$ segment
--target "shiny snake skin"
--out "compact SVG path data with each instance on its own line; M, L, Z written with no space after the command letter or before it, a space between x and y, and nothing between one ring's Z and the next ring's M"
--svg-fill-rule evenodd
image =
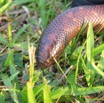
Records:
M100 30L104 28L104 3L103 4L99 5L90 5L74 7L75 6L78 6L75 4L74 6L73 3L72 2L72 6L73 8L67 10L57 16L49 25L43 33L40 39L38 49L37 47L36 56L36 60L38 65L43 68L51 66L54 62L54 58L57 59L64 50L65 48L68 44L70 40L71 40L77 35L81 28L84 23L87 23L92 22L94 28L99 31ZM104 0L99 0L100 2L104 1ZM74 2L76 0L72 1ZM83 0L85 1L87 0ZM94 0L92 0L93 2ZM94 1L98 1L96 0Z

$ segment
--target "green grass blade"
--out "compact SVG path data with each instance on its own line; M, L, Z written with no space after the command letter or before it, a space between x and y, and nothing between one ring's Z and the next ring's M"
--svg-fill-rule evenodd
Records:
M17 70L16 69L15 65L13 64L13 60L12 60L9 65L10 69L10 75L11 73L10 80L11 80L13 85L15 85L15 87L18 91L22 90L20 88L20 83L18 79L18 74L21 73ZM18 101L22 102L22 96L21 92L17 92Z
M104 69L104 50L103 50L100 56L101 57L99 62L98 63L98 67L102 69L103 71Z
M51 92L51 98L54 99L60 98L61 96L66 95L67 92L70 91L68 95L70 95L71 92L68 87L62 88L64 87L60 87Z
M94 47L94 35L92 23L89 23L89 25L87 35L87 39L86 48L87 62L87 67L89 72L87 72L85 71L87 83L88 83L88 86L91 86L94 79L94 72L91 65L93 60L94 60L94 51L93 53Z
M7 103L5 101L5 97L2 91L0 93L0 101L2 101L2 103Z
M0 0L0 6L4 4L3 3L6 1L4 0Z
M5 10L10 6L11 2L11 0L8 0L0 9L0 13L1 15L4 11Z
M48 16L46 15L47 13L45 9L46 7L46 0L39 0L38 4L40 11L40 15L42 24L45 29L46 27L48 22L46 18Z
M9 43L13 42L12 41L12 32L10 23L8 23L8 35Z
M89 25L87 35L87 40L86 49L87 59L89 62L93 62L92 61L94 58L93 59L94 55L93 51L94 49L94 35L92 23L89 23ZM90 65L87 66L90 68Z
M95 48L93 52L94 52L94 56L95 56L103 51L101 50L104 50L104 44L103 44L99 45L99 46Z
M34 95L37 96L38 95L40 91L42 91L45 85L44 83L40 84L39 86L35 87L33 91L34 91Z
M23 32L27 29L28 25L24 25L17 33L13 39L13 42L15 42Z
M5 85L6 86L8 87L8 91L9 91L12 98L15 102L16 103L20 103L18 101L18 97L17 96L15 87L13 87L13 85L9 77L7 77L9 76L5 74L1 74L1 75L3 82Z
M31 2L35 2L35 0L16 0L12 2L12 5L17 5L27 3Z
M71 88L71 93L73 94L75 93L73 93L76 88L76 77L75 79L76 75L75 72L70 72L72 73L68 74L68 78Z
M44 93L44 103L52 103L50 92L51 92L51 88L50 87L47 83L46 79L44 77L44 82L45 84L43 89Z
M28 99L28 103L36 103L35 99L34 96L35 98L33 90L33 85L29 82L27 82L27 91Z
M89 87L77 88L75 91L75 95L86 95L95 93L104 91L104 86L98 86L96 87Z
M103 70L99 70L101 69L99 68L94 64L96 63L92 63L92 65L97 74L100 74L104 79L104 74Z
M101 92L103 92L104 90L104 86L98 86L96 87L85 87L81 88L83 87L80 88L80 87L74 90L74 95L77 96L81 96L79 95L83 96L82 95L84 96L90 94ZM56 99L59 98L59 97L61 93L64 97L64 95L69 96L73 94L71 94L71 90L68 86L66 87L62 88L64 87L59 87L59 88L51 92L52 98L52 99Z
M34 79L34 72L35 74L34 67L34 46L32 45L31 47L30 44L28 44L29 56L30 61L29 74L29 81L27 83L27 91L28 103L36 103L34 92L33 90L34 84L35 83L33 79Z
M14 53L14 51L10 51L9 49L8 53L9 51L8 56L4 64L4 68L0 71L1 72L5 71L9 65L11 60L12 60Z

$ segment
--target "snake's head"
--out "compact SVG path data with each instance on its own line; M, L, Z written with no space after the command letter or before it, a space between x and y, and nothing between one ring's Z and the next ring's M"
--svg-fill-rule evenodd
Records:
M39 45L36 51L36 61L38 65L38 66L43 68L51 66L53 62L53 59L51 55L51 51L54 45L53 41L53 37L52 39L53 35L51 38L50 36L52 35L48 35L45 31L42 35L41 39L40 37Z
M64 50L66 42L65 37L66 39L65 33L62 29L62 27L60 31L60 27L57 27L60 25L54 25L54 23L52 23L52 24L48 26L48 27L43 33L40 39L38 49L37 47L36 55L36 59L37 63L39 66L40 67L44 67L42 68L47 67L48 67L52 65L53 64L55 59L57 59Z
M70 17L71 19L69 19L69 15L67 15L67 11L57 16L49 25L43 33L40 39L38 48L36 52L36 58L37 64L41 67L48 67L52 65L53 64L55 59L57 60L57 59L64 50L70 39L71 38L73 37L68 31L72 30L71 31L73 30L68 28L75 28L71 25L70 24L71 20L72 21L72 18L74 16L70 15Z

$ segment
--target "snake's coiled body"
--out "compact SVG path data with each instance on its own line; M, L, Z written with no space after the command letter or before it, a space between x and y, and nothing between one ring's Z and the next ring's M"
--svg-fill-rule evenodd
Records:
M37 62L40 67L47 67L52 65L54 61L54 57L55 58L57 59L64 50L67 45L71 39L77 35L81 28L83 24L83 23L87 23L87 25L90 21L92 23L94 28L98 30L98 31L104 28L104 4L100 5L82 6L72 8L65 11L57 16L49 25L43 33L43 34L40 40L38 50L37 48L36 57Z
M91 5L100 4L104 4L104 0L73 0L72 5L72 7L84 5Z

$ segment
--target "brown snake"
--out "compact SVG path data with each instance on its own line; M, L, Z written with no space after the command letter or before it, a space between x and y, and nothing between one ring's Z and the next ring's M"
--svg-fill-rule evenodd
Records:
M64 50L65 48L68 44L70 40L71 40L77 35L81 28L84 23L87 23L87 25L90 21L93 25L93 28L99 31L100 30L104 28L104 4L100 5L81 6L72 8L65 11L57 16L49 25L43 33L43 34L40 40L38 50L37 48L36 57L37 62L40 67L47 67L51 66L54 62L54 58L57 59Z

